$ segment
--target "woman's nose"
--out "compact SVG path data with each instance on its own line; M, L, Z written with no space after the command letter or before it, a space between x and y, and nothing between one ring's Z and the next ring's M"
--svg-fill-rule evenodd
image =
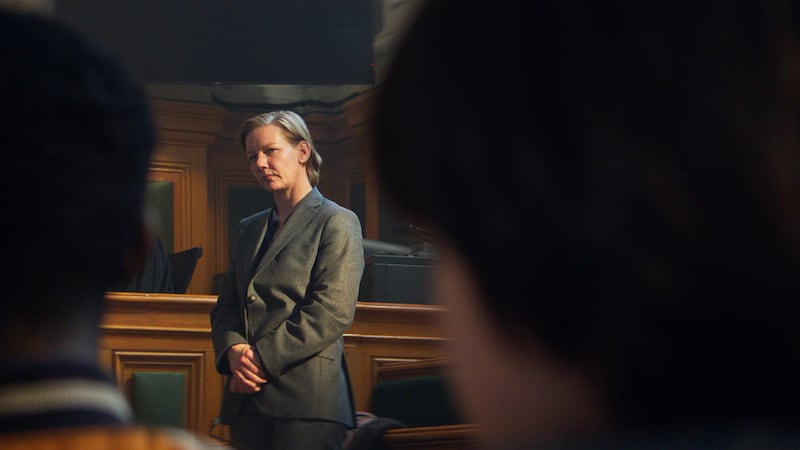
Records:
M260 168L264 168L268 167L269 163L268 157L263 153L259 153L257 160L257 166Z

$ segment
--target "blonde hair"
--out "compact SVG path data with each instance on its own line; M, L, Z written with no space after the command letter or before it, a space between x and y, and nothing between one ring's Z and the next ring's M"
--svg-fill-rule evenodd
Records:
M310 132L303 118L298 114L292 111L284 110L279 110L260 114L245 120L240 127L239 136L239 142L242 149L246 151L245 141L248 134L254 129L273 124L283 129L284 135L293 145L297 145L300 141L306 141L311 149L310 156L305 166L308 178L312 187L316 187L319 181L320 169L322 162L322 157L317 151L312 139Z

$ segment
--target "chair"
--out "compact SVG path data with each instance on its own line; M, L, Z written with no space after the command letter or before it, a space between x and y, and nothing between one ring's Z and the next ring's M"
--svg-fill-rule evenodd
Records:
M449 391L451 364L448 357L403 361L381 365L378 369L370 400L370 411L358 413L359 422L357 428L351 430L344 448L348 450L400 450L465 450L477 448L478 437L476 425L463 420Z
M131 381L131 405L137 422L146 425L185 428L185 374L172 372L147 372L133 371Z
M168 255L172 267L173 285L174 292L180 294L185 294L188 287L196 267L197 263L203 252L201 246L197 246L181 251L172 253Z
M377 416L395 419L409 427L452 425L465 423L460 416L450 393L450 361L448 357L389 363L381 366L378 370L376 382L373 387L370 400L370 412Z

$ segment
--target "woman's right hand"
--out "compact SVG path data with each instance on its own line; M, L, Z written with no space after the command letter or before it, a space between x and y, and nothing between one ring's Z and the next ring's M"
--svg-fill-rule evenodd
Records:
M227 352L228 361L232 374L229 385L229 391L236 393L247 394L259 392L263 385L267 383L266 375L254 350L249 344L237 344L230 347Z

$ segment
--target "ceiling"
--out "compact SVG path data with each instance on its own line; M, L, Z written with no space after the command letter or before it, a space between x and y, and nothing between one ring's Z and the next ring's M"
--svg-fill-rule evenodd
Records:
M383 78L386 67L393 54L394 48L421 0L374 0L380 13L377 18L376 31L372 39L372 45L375 74L375 82L371 84L229 84L218 83L198 84L147 84L151 97L163 99L189 101L220 104L229 107L255 108L268 109L280 107L288 107L322 110L335 108L343 102L371 88Z
M320 84L283 83L277 84L229 83L213 82L191 83L168 83L146 82L147 88L153 98L217 104L235 108L269 108L283 106L298 108L335 108L343 102L373 87L381 81L396 45L416 9L424 0L352 0L369 3L371 10L371 32L367 35L372 48L373 76L370 82L351 84L330 83ZM58 12L60 7L66 4L83 8L83 14L78 14L80 20L95 20L82 16L104 17L104 27L114 30L114 21L94 12L91 8L108 10L109 5L121 5L126 1L128 5L142 5L144 1L150 6L199 5L204 4L196 0L0 0L0 6L35 11L61 18ZM223 2L226 8L249 4L289 4L283 0L203 0L216 7ZM314 5L314 0L298 0L296 4ZM314 33L313 27L305 29L301 26L295 26L303 32ZM211 29L216 24L210 23L201 30ZM170 43L166 42L156 47L168 47ZM161 18L161 23L169 19ZM154 53L158 50L149 47Z

